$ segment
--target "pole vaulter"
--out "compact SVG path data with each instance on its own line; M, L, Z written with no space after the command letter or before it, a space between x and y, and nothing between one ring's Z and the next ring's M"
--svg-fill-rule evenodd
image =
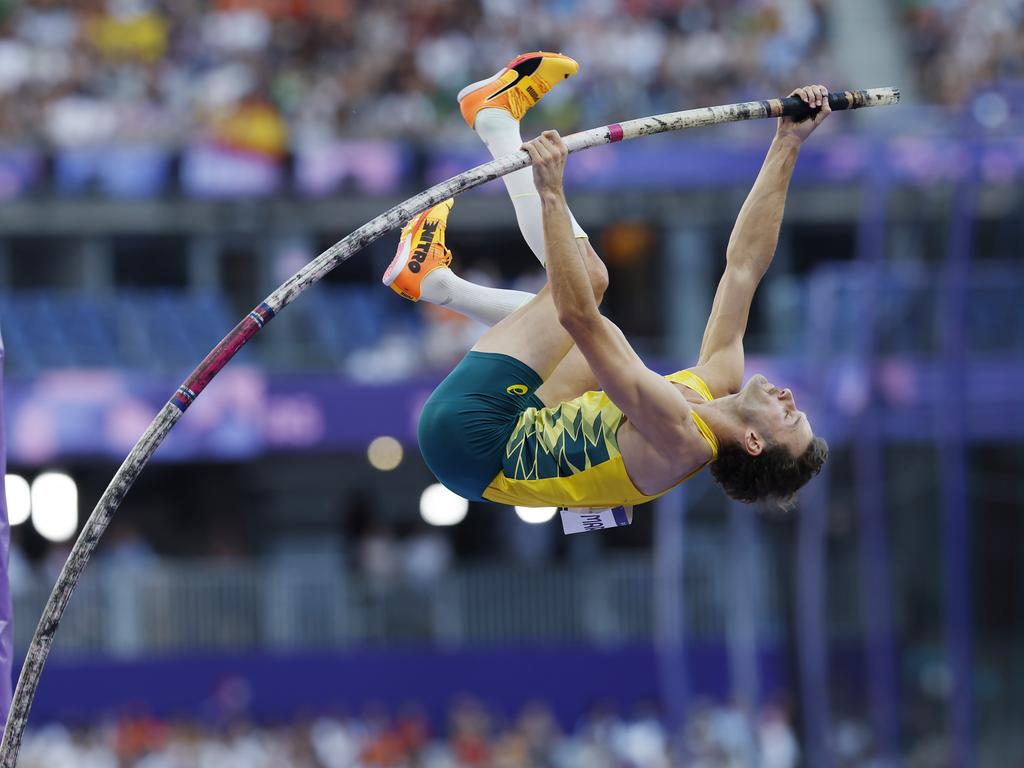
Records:
M92 553L124 497L165 437L203 390L245 344L291 302L329 272L390 230L400 227L422 211L463 192L531 165L530 155L524 150L485 163L440 183L394 207L368 222L315 258L253 309L205 358L160 411L119 468L91 514L64 565L44 609L23 664L0 747L0 768L15 768L31 705L61 617ZM812 110L797 96L693 109L631 120L573 134L563 139L570 153L634 138L724 123L785 116L799 118L810 115ZM827 98L832 111L897 104L901 97L898 88L886 87L830 93Z

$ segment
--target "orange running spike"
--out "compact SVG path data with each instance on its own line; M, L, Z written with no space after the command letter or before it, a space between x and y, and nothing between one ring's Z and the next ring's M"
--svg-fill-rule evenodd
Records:
M561 81L578 73L579 65L573 58L557 53L539 51L523 54L514 59L502 70L492 77L466 86L457 96L462 114L470 128L474 126L477 113L484 108L499 108L508 111L517 121L548 92Z

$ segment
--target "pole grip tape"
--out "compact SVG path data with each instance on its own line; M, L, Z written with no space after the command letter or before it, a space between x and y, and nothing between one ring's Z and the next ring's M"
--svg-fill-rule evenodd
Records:
M877 104L886 104L897 103L899 99L899 90L893 88L834 92L828 93L828 103L833 111L838 111L856 109ZM795 96L791 96L779 100L781 107L781 115L794 118L799 121L817 114L820 109L810 107L801 99Z

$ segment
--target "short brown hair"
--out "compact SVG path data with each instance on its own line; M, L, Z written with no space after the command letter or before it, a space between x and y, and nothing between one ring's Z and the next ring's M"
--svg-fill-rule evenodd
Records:
M793 457L783 445L771 445L757 455L751 455L738 443L723 444L720 448L717 459L710 465L711 474L730 498L749 503L762 502L777 508L787 509L792 506L797 491L819 472L828 455L828 446L824 439L815 436L806 450L799 457Z

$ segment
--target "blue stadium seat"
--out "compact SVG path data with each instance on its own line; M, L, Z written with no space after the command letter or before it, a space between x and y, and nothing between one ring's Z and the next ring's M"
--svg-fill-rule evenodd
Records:
M226 298L213 292L196 294L180 290L148 290L123 293L116 299L119 324L121 359L123 365L150 369L177 370L197 365L203 358L238 321L231 316Z
M411 303L396 300L389 292L381 290L379 286L360 286L321 286L314 290L308 305L313 317L313 330L318 344L322 345L331 362L340 363L353 351L372 347L389 333L417 334L417 325Z

